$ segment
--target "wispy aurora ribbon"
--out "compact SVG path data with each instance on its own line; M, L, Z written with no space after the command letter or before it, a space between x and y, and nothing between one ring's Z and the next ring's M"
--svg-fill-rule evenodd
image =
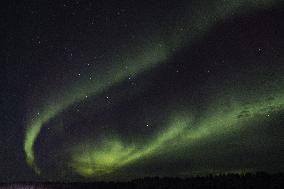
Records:
M200 7L196 9L197 11L193 13L193 17L188 18L188 22L185 23L184 30L177 33L173 33L168 41L175 41L171 44L167 44L166 40L162 46L158 45L162 43L154 38L151 43L142 44L143 48L137 48L136 53L132 55L125 53L126 60L124 64L130 69L126 72L118 66L114 66L110 71L102 71L101 75L95 78L90 82L81 81L78 85L73 85L60 97L52 97L48 99L42 104L43 108L40 115L29 120L24 141L24 148L27 163L38 173L40 172L35 160L34 144L43 126L59 114L64 110L81 101L87 96L95 96L117 84L127 79L129 73L138 74L148 70L164 62L173 55L172 49L179 49L183 48L185 44L189 44L196 38L201 37L204 33L208 32L215 23L237 14L241 14L253 9L269 7L282 1L279 0L218 0L214 1L208 1L200 3ZM156 150L164 147L163 142L151 141L148 145L148 150L137 151L134 147L128 147L125 155L130 156L120 165L116 165L116 159L112 159L107 162L100 162L100 158L94 158L94 161L102 167L97 170L93 169L86 171L79 170L75 162L74 166L81 175L95 175L101 172L105 172L103 165L108 166L115 169L152 153ZM206 126L210 123L205 122L201 124L199 130L195 135L189 134L180 141L187 141L187 138L202 138L203 136L212 132L211 127ZM120 154L120 151L113 150L113 146L117 146L117 149L125 149L123 144L114 141L110 141L108 151L103 151L93 152L99 157L105 157L105 154L112 153ZM216 122L221 122L225 120L231 123L235 121L236 111L228 115L217 116ZM270 104L265 106L256 104L248 109L256 112L251 115L256 115L261 109L270 107ZM283 98L279 98L278 100L273 102L278 109L283 106ZM170 135L167 133L172 133L170 124L169 129L165 131L160 136ZM82 155L76 163L80 163L80 159L84 159ZM170 136L167 140L171 140Z

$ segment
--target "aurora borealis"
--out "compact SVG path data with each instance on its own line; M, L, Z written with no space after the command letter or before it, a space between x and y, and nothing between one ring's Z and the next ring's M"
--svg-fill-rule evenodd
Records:
M3 125L19 124L23 126L9 131L23 134L9 146L21 155L18 168L24 171L14 180L60 180L64 181L85 180L124 180L147 176L185 176L196 174L256 171L283 171L283 143L284 87L283 24L280 19L283 14L283 2L279 0L255 0L173 1L152 1L112 1L78 1L22 3L10 6L8 10L18 10L18 14L8 19L19 24L18 30L8 33L7 42L23 41L22 45L7 45L6 62L16 62L5 67L12 79L7 79L7 88L12 86L16 92L9 90L4 94L15 93L15 98L19 99L20 114L16 117L3 105L8 118L17 117ZM10 174L8 165L3 164L4 172ZM7 25L6 31L14 27ZM31 171L25 176L25 170Z

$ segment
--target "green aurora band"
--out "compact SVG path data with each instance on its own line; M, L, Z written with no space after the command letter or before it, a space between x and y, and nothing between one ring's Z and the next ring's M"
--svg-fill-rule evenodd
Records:
M103 145L100 147L90 145L89 149L83 148L79 145L73 149L77 149L72 155L71 165L76 171L76 172L85 177L101 176L112 172L144 158L163 153L167 153L181 149L187 148L195 144L199 141L214 137L228 135L234 131L239 131L257 120L265 119L269 118L272 113L278 112L284 109L284 96L282 95L271 100L261 101L260 102L248 105L234 105L231 109L225 113L221 110L206 118L201 121L195 122L190 114L187 115L186 112L177 114L169 123L168 127L165 131L161 132L150 141L142 146L133 144L129 145L125 144L121 141L119 139L113 138L103 141Z
M215 23L219 22L237 14L242 14L253 9L270 7L282 1L278 0L242 0L230 1L219 0L215 1L211 1L201 5L199 9L188 9L193 11L194 16L181 25L185 26L184 30L179 32L173 32L167 41L175 41L170 44L167 42L162 43L154 37L150 44L145 44L136 48L134 53L124 53L126 58L123 60L112 60L112 62L123 62L128 67L128 71L122 70L119 64L115 64L110 71L101 70L102 74L93 78L91 82L86 78L73 85L58 97L56 94L51 95L40 108L34 108L40 112L39 116L31 116L28 122L24 142L24 148L27 163L39 174L40 170L36 164L34 146L36 140L43 126L55 117L76 103L83 101L86 95L91 96L95 96L112 87L126 80L129 74L141 74L146 71L165 62L170 57L174 54L173 49L180 49L197 39L201 37L213 27ZM284 97L282 96L267 104L258 103L247 107L250 113L249 118L237 119L236 115L240 113L243 107L237 108L228 113L215 115L204 122L198 124L198 128L191 130L187 128L192 124L187 116L184 117L174 118L168 129L158 135L155 140L149 141L145 147L137 150L136 146L128 146L124 144L119 140L111 140L105 143L101 150L92 151L86 154L82 153L80 155L75 153L71 163L73 168L80 174L84 176L95 176L109 173L121 167L125 166L142 158L156 153L167 147L168 142L177 139L183 131L183 136L178 139L175 143L179 146L187 145L190 141L199 140L215 133L224 132L227 127L231 128L237 124L240 124L248 119L252 121L257 117L271 111L280 111L283 107L284 101ZM91 154L90 158L86 157Z

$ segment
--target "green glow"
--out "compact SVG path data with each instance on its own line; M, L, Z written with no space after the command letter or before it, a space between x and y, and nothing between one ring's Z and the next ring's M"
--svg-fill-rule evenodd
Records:
M193 20L186 23L184 32L174 32L168 41L175 41L170 45L165 42L162 46L160 41L154 39L151 43L138 48L136 52L130 55L127 52L124 60L113 60L114 63L111 70L102 70L100 75L93 78L91 82L86 78L66 90L67 92L57 94L61 96L52 96L46 100L42 105L40 116L30 118L27 127L24 142L24 150L26 154L26 160L28 164L34 168L37 173L40 172L36 165L35 160L34 144L43 126L59 114L64 110L83 100L86 95L91 96L96 95L113 86L127 79L129 73L134 74L138 74L148 70L165 61L173 54L172 49L178 49L183 47L185 43L192 42L193 39L200 37L206 32L217 22L226 18L232 13L241 13L240 8L244 7L255 8L268 6L281 1L273 0L240 0L236 1L229 1L225 3L224 1L214 1L199 8ZM156 139L152 141L143 150L138 150L134 147L130 146L126 146L120 142L114 141L107 145L105 150L101 152L92 153L94 164L100 165L98 170L84 166L80 168L76 165L74 165L80 174L87 175L93 175L100 172L108 172L109 169L112 170L153 153L162 147L175 133L181 130L175 131L176 127L171 127ZM207 133L211 133L212 128L206 127L206 122L201 124L201 129L192 132L196 134L188 134L187 138L203 138ZM235 112L233 112L229 115L223 116L212 122L211 125L229 123L234 124L238 121L234 118ZM254 115L261 109L250 107L251 114ZM126 159L121 163L117 163L125 154L129 153ZM124 66L128 66L129 70L125 71L120 64L123 62ZM101 161L102 157L112 157L105 162ZM119 154L118 158L113 158L113 155L107 154ZM107 170L104 170L103 165L107 165ZM120 150L114 150L114 146ZM80 157L77 163L80 164ZM207 14L210 9L210 15Z
M86 95L90 96L95 95L112 86L122 81L127 78L129 73L136 74L139 72L143 72L143 70L149 69L167 58L166 48L160 47L156 47L159 48L152 52L148 51L149 52L144 51L144 53L137 54L136 59L128 58L128 70L126 71L117 67L113 67L111 71L107 72L98 79L94 78L93 81L87 84L83 85L84 90L76 90L81 87L75 87L70 90L73 90L68 93L64 94L64 98L57 99L53 99L54 102L48 104L40 115L35 118L31 119L27 129L24 144L24 151L25 149L27 163L35 169L39 174L39 170L35 163L35 158L34 151L33 147L36 139L44 124L49 123L47 122L56 116L56 115L60 114L63 110L84 99ZM83 86L80 82L77 86ZM134 62L137 64L132 64Z
M76 170L78 172L84 176L101 175L109 173L113 170L115 169L124 162L126 161L127 157L133 153L134 147L132 146L127 147L123 145L120 141L107 141L106 140L107 144L103 145L103 147L94 151L88 151L82 154L77 158L75 158L75 163L74 161L72 165Z
M234 130L238 130L242 129L242 126L250 124L254 122L258 119L262 119L266 118L267 119L270 114L280 111L284 110L284 96L280 97L282 98L278 98L272 101L266 102L261 102L245 106L240 106L232 107L232 110L225 113L218 113L214 115L204 119L203 121L199 123L197 129L192 132L188 133L184 138L189 139L195 140L202 139L210 136L214 134L228 133Z
M72 158L71 165L77 173L81 175L86 177L99 176L110 173L120 168L138 160L157 153L165 148L166 148L168 142L176 139L177 137L182 135L182 132L190 122L186 119L178 119L176 118L170 125L168 129L156 136L154 140L150 141L148 144L141 146L132 144L130 145L124 144L118 139L108 139L102 142L105 144L100 148L92 147L86 148L81 145L75 147L76 151L73 153Z
M221 136L221 134L229 135L232 131L244 129L243 126L247 126L252 123L257 119L262 119L267 118L266 116L284 109L284 96L279 96L273 100L265 101L261 101L257 103L249 105L236 105L232 107L231 111L223 112L225 111L216 112L209 116L204 118L203 121L195 123L187 117L191 117L190 114L181 116L179 115L169 124L168 129L160 133L150 141L145 143L142 147L134 144L129 145L123 143L117 139L111 139L104 141L107 144L100 148L92 147L86 149L81 146L77 147L78 150L72 156L71 165L78 174L87 177L102 176L113 172L122 167L127 166L149 156L166 153L180 149L188 148L200 140L205 141L213 137Z

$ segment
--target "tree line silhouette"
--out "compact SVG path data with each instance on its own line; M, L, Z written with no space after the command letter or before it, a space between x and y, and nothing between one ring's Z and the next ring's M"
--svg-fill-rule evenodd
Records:
M126 189L142 189L146 188L153 189L207 189L272 189L280 189L284 188L284 173L268 174L263 172L259 172L254 174L248 173L240 175L240 174L213 175L203 176L196 176L187 178L169 177L148 177L137 179L127 182L104 182L82 183L77 182L71 183L56 183L52 182L38 183L6 183L0 184L0 189L68 189L83 189L104 188L108 189L112 188L119 189L121 188Z

